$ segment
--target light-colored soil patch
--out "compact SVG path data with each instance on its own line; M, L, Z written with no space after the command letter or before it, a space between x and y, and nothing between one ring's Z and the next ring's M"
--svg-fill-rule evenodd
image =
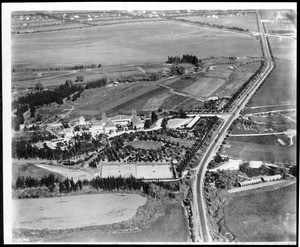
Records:
M226 170L237 170L239 169L239 165L243 163L244 161L240 159L229 159L229 161L224 162L224 163L217 167L213 169L209 169L209 171ZM261 161L249 161L249 164L251 168L258 168L262 165L264 164L268 166L272 166L276 167L278 166L270 163L266 163Z
M170 169L170 165L169 164L167 165L141 165L137 166L137 173L138 177L148 179L156 179L169 178L173 178L172 173Z
M226 191L229 193L234 193L244 191L255 189L256 189L269 186L273 186L275 185L287 183L287 181L285 180L280 180L278 181L273 181L261 183L252 185L248 185L243 187L236 188ZM293 180L292 183L294 182Z
M143 110L155 110L159 108L163 103L165 99L169 97L171 95L168 93L164 93L153 97L149 99L148 100L146 104L144 105Z
M94 194L92 195L85 195L71 196L37 199L17 200L13 200L14 213L13 220L13 228L40 229L67 229L98 225L111 224L127 220L131 218L136 214L138 208L147 202L147 198L134 194Z
M102 168L102 177L107 177L111 176L116 177L120 176L125 177L133 176L137 178L152 179L172 178L173 177L172 173L170 169L170 164L168 163L163 164L161 163L156 163L154 162L150 164L141 165L143 164L121 164L103 165Z
M61 166L56 166L44 164L35 164L35 166L42 168L55 173L58 173L64 176L64 177L73 178L75 182L76 181L80 179L87 179L89 180L100 174L96 169L93 173L86 170L73 168L69 168Z
M124 177L128 177L132 176L136 177L136 165L134 164L120 164L118 165L103 165L102 168L102 177L108 177L112 176L113 177L117 177L121 176Z
M186 125L193 119L191 118L182 119L184 118L173 118L175 119L170 119L168 122L167 127L170 128L175 129L181 127L181 126Z

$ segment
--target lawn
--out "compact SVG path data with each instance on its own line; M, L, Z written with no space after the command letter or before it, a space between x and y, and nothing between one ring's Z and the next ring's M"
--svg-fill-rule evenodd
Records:
M135 215L139 207L146 203L147 198L136 194L93 194L89 195L80 195L49 198L22 200L13 200L13 228L16 229L20 228L40 230L47 228L48 229L67 229L91 226L110 224L128 220Z
M147 149L145 150L154 149L158 149L162 147L162 143L157 141L150 141L152 140L144 141L135 140L131 142L128 142L124 145L130 145L136 148Z
M175 138L170 136L164 135L159 135L156 137L164 139L167 141L169 141L173 142L173 140L176 144L178 142L180 146L183 146L192 147L194 143L194 141L192 140L183 139L179 138Z
M225 219L227 227L232 231L239 241L244 242L271 242L276 241L280 242L289 241L296 241L296 195L296 187L295 184L272 191L250 194L250 195L234 197L226 208Z
M55 32L49 32L14 35L12 37L12 65L22 67L70 66L71 65L99 63L103 65L122 64L153 62L165 62L168 56L187 54L194 54L199 57L216 56L228 56L234 54L238 56L261 56L261 50L259 46L259 41L254 37L248 36L243 34L227 32L215 29L200 27L183 23L167 21L161 21L159 22L149 22L131 23L119 25L113 25L61 31Z
M196 21L203 22L207 22L211 24L214 24L227 26L231 27L233 26L248 29L251 31L257 31L258 28L257 23L256 14L249 14L247 15L239 16L235 15L229 16L231 15L218 15L219 18L209 18L201 16L181 17L177 17L180 19L185 19L190 20L194 22Z

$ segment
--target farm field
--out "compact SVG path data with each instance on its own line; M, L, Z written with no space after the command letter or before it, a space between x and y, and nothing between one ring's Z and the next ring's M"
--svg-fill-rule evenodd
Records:
M286 39L282 39L274 37L269 37L270 44L271 46L272 52L275 58L286 60L292 60L295 64L296 58L296 56L297 40Z
M113 65L101 66L101 68L85 69L76 70L60 71L52 71L38 72L24 71L12 73L12 86L22 88L30 87L34 87L37 82L41 82L44 87L55 86L63 84L66 80L70 80L75 81L77 76L84 76L84 82L86 82L98 79L107 78L108 81L114 80L118 80L121 78L138 78L146 74L151 76L151 73L162 73L163 71L167 72L170 66L169 64L161 63L148 63L146 64L140 64L118 65Z
M237 56L261 56L261 50L259 46L259 41L253 37L237 33L233 36L231 32L228 32L181 23L166 21L148 22L106 26L81 29L68 30L55 32L55 36L52 32L12 35L12 65L20 67L33 67L40 66L44 67L99 63L103 65L122 64L153 62L161 62L166 61L168 55L194 54L199 57L216 56L228 56L233 54Z
M244 196L238 196L234 197L226 208L225 219L227 227L232 231L239 241L244 242L272 242L276 241L280 242L291 241L296 241L296 184L272 191L251 194Z
M296 102L296 65L293 61L280 59L276 59L276 66L274 70L258 91L254 95L250 100L248 106L262 106L284 104L289 104L292 102Z
M284 163L296 163L296 147L295 143L297 138L293 137L293 141L294 145L290 146L283 146L277 141L277 137L272 135L270 136L266 136L244 137L230 137L227 142L222 152L223 155L226 155L233 159L251 160L256 161L261 161L273 163L275 162Z
M294 25L290 23L264 23L265 26L268 33L283 36L288 36L295 37L297 31Z
M288 118L279 113L280 114L276 114L267 116L251 116L251 119L256 122L263 123L261 124L266 124L266 127L273 130L275 132L281 132L286 131L290 129L296 129L296 123L292 121Z
M157 90L154 92L160 93L160 91L153 82L133 82L133 83L121 85L117 87L110 87L89 89L84 91L81 97L71 104L75 107L73 112L67 117L70 119L75 118L83 115L88 119L94 116L100 118L102 113L102 112L106 112L108 116L117 114L117 112L123 107L127 107L131 114L132 109L137 107L133 105L129 105L130 101L133 103L138 100L139 96L141 100L148 92L149 98L154 95L152 90Z
M218 15L217 14L218 18L210 18L202 16L181 17L178 17L178 19L184 19L189 20L194 22L196 21L203 22L207 22L211 24L214 24L227 26L231 27L233 26L248 29L251 31L257 31L258 27L257 28L257 23L256 14L249 14L247 15Z
M48 229L66 229L83 227L97 225L102 225L115 223L130 219L136 214L138 208L147 202L147 198L136 194L93 194L91 195L85 195L67 196L60 198L56 197L52 198L45 198L21 200L13 200L14 215L13 218L13 228L16 229L22 228L40 230L47 228Z
M179 92L183 92L189 95L203 99L213 96L223 97L232 95L239 87L249 79L252 74L251 69L246 66L242 66L244 71L234 65L234 67L221 65L222 66L212 66L204 75L203 73L193 74L192 76L188 76L171 80L167 80L162 83L166 85L174 90ZM251 66L252 70L255 67Z

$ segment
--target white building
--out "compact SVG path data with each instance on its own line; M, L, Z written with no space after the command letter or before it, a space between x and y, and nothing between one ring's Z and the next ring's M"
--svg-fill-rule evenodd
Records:
M256 179L247 180L239 183L241 184L239 185L243 186L255 184L263 182L262 181L262 179L260 178L258 178Z
M112 121L111 122L110 120L106 122L104 126L104 132L107 133L112 133L116 132L116 128L117 129L115 125Z
M144 123L142 121L140 117L133 115L132 117L132 121L133 125L137 130L145 128L144 127Z
M266 182L279 180L283 177L280 175L275 175L271 176L263 176L262 178L264 182Z

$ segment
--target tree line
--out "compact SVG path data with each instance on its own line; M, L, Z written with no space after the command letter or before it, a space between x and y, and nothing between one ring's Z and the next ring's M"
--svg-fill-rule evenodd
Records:
M37 108L44 105L48 105L55 102L61 105L63 104L63 99L69 97L73 94L77 92L76 98L78 98L84 90L83 86L73 84L68 79L66 82L53 90L40 90L33 93L32 92L26 95L20 97L12 102L12 109L16 109L16 116L14 120L14 126L13 126L15 130L19 130L20 124L24 124L24 117L23 115L29 108L31 117L35 117L35 112Z
M145 181L141 178L136 178L132 176L126 178L121 176L117 177L108 177L102 178L98 176L90 180L84 179L82 180L80 179L74 182L73 178L69 179L69 178L60 179L52 173L47 176L45 175L40 179L29 177L18 176L15 185L15 189L36 188L46 186L52 193L57 189L61 193L68 193L77 191L82 190L83 186L90 186L91 188L96 190L111 191L117 190L118 191L141 191L147 195L154 197L162 197L166 195L173 197L172 192L176 192L180 190L180 186L179 181L171 182L156 181L148 182Z
M30 71L34 72L43 71L53 71L70 70L76 70L85 69L96 68L100 68L101 66L101 64L92 64L88 65L78 65L62 67L57 67L39 68L12 68L12 73L25 71L26 72Z
M229 100L225 106L224 109L225 111L229 109L229 108L235 101L243 91L256 77L256 76L260 74L264 67L264 61L260 61L261 63L261 64L258 70L252 75L251 76L241 87L237 90Z
M231 26L225 26L221 24L212 24L207 22L193 21L188 20L184 19L175 19L178 21L186 22L202 25L218 28L232 30L234 30L242 32L249 32L249 29L233 26L229 27Z
M194 64L196 66L202 61L200 60L194 55L191 55L185 54L181 57L177 56L171 57L173 56L168 56L167 64L168 63L184 63L182 62Z

